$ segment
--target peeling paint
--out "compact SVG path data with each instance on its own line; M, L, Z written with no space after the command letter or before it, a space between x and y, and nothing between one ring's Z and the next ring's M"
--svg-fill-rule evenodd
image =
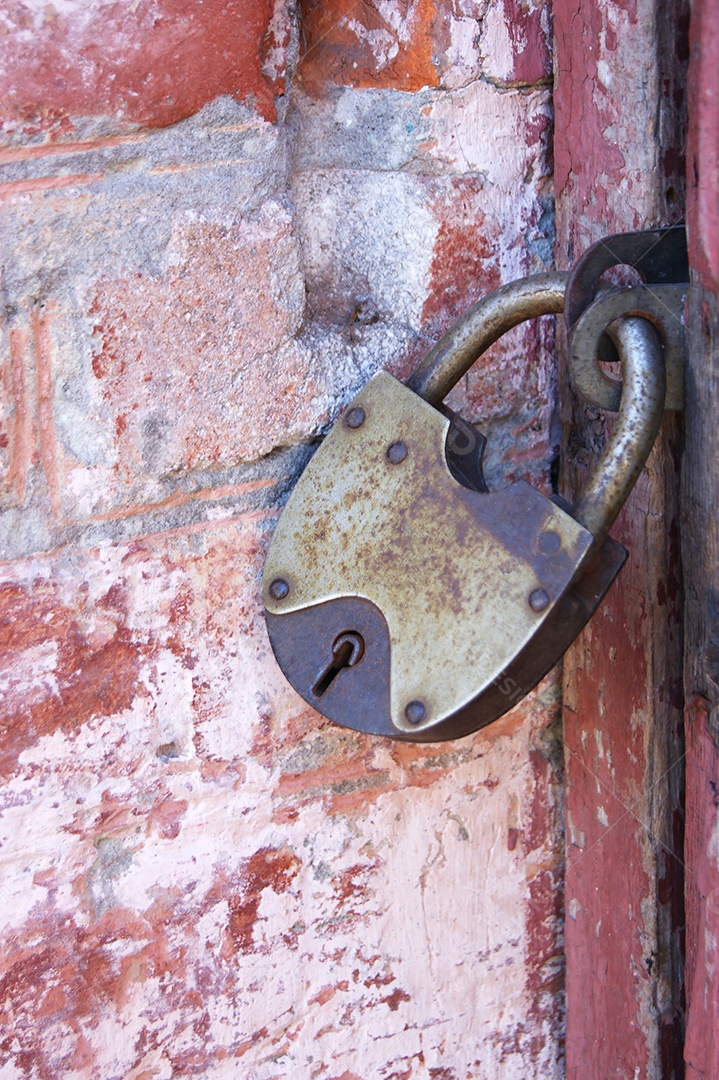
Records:
M344 403L380 367L404 375L458 313L503 280L546 267L551 256L547 5L385 1L351 10L306 3L296 24L289 5L238 5L181 13L170 27L162 3L80 5L29 8L10 36L13 62L39 57L5 99L8 142L0 150L5 311L0 411L3 516L0 585L2 994L1 1070L9 1076L305 1078L309 1080L545 1080L562 1075L561 764L556 755L557 676L489 730L457 743L421 747L380 742L330 725L297 698L274 664L261 613L259 576L271 529L295 477ZM488 473L497 484L520 474L547 485L555 388L551 328L527 328L498 346L455 392L453 402L492 433ZM144 91L132 81L161 37L167 48ZM48 81L41 64L63 41L59 85ZM518 24L490 49L496 20ZM83 42L98 39L104 51L88 59Z

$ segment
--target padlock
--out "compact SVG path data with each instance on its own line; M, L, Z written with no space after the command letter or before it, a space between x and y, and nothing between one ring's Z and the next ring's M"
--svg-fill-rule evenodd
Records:
M572 507L520 480L490 493L482 483L480 448L469 467L474 432L441 404L444 397L482 352L504 332L528 317L562 312L566 274L553 273L514 282L481 301L450 330L404 384L385 372L377 373L351 402L302 474L280 518L265 561L263 592L269 637L282 672L308 704L340 725L401 740L427 742L461 737L483 727L513 707L554 666L593 613L626 559L626 551L607 532L641 471L656 436L664 405L665 383L661 342L653 326L641 318L624 319L609 329L623 363L623 389L616 427L582 494Z

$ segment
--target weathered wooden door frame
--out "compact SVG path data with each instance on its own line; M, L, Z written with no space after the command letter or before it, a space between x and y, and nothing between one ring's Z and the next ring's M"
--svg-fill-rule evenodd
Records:
M682 465L682 543L685 589L686 803L686 995L687 1003L685 1057L687 1080L706 1080L719 1076L719 542L719 434L715 411L719 398L719 10L713 0L694 0L690 33L689 116L687 216L692 277L687 316L689 337L684 457Z
M668 415L645 475L614 533L631 548L630 562L606 605L565 661L567 1064L568 1078L680 1078L711 1080L719 1076L719 830L716 819L719 802L719 569L719 438L711 404L719 397L719 9L709 0L694 0L690 13L684 0L591 4L556 0L555 5L555 170L557 205L557 260L560 267L602 234L675 221L683 217L683 147L688 66L689 135L687 213L693 279L687 315L689 345L686 418ZM582 432L564 447L566 485L576 486L604 437L602 417L567 395L563 416ZM683 444L681 546L684 577L680 574L679 460ZM686 970L683 963L686 894ZM686 842L683 788L686 778Z

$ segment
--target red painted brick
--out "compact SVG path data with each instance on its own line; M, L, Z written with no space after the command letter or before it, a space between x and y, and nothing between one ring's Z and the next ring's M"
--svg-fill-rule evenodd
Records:
M89 2L72 3L57 11L52 5L34 10L17 1L5 11L6 28L3 39L3 68L0 80L0 119L29 133L48 129L62 134L72 129L72 119L81 116L108 116L118 125L135 124L151 127L165 126L194 113L220 94L229 94L253 104L266 119L275 119L274 95L283 91L284 77L281 60L286 44L284 27L272 22L271 0L146 0L134 4Z
M372 87L412 91L438 84L438 64L433 61L433 25L436 15L435 0L411 0L407 3L396 0L386 6L361 2L349 5L344 0L303 0L300 5L303 37L298 73L302 86L309 92L321 91L328 84L358 87Z
M380 4L360 3L349 5L339 0L327 4L316 0L302 0L303 43L298 72L302 86L310 92L322 92L328 85L414 90L441 85L458 85L458 78L467 81L477 77L479 61L483 52L488 72L495 76L497 62L502 66L501 79L509 85L535 85L551 78L550 16L547 2L527 6L517 0L497 0L489 5L473 2L459 5L448 0L394 0ZM467 56L468 47L474 52Z
M454 177L449 190L430 201L430 205L439 223L432 257L430 290L422 310L423 327L429 335L439 335L483 296L497 288L501 283L496 256L501 240L501 230L498 222L490 218L486 211L486 195L482 178L476 176Z
M400 367L497 281L542 266L548 92L498 89L539 73L534 12L513 10L519 24L513 41L503 0L493 3L501 75L480 79L483 1L358 4L346 20L339 4L305 6L296 110L283 133L226 105L167 132L113 133L113 126L163 124L219 93L234 93L271 117L272 95L281 92L288 15L253 2L187 4L138 5L106 5L103 35L90 5L84 7L95 50L41 96L30 64L11 112L58 135L85 109L105 119L69 140L6 147L0 158L10 169L4 207L22 238L8 280L14 293L14 345L6 360L7 497L22 503L20 544L54 551L7 564L1 694L12 719L0 826L3 857L2 1045L16 1069L52 1076L220 1075L445 1080L504 1074L544 1080L561 1069L560 870L556 762L547 759L542 730L556 714L555 681L484 733L446 746L396 746L329 724L298 699L276 668L265 632L259 590L263 551L279 508L286 444L308 439L379 365ZM543 334L531 329L484 361L463 399L475 412L503 412L517 454L551 378ZM58 15L54 29L38 15L36 55L47 59L73 29L76 60L85 46L75 16ZM147 62L159 34L170 51L161 65ZM536 473L546 472L546 441L536 432ZM362 121L367 106L380 118L373 144ZM302 128L324 108L322 138ZM246 513L242 499L256 493L264 508ZM401 133L401 152L384 136L384 124ZM174 33L198 32L173 53ZM332 85L363 90L324 95ZM168 68L178 77L166 100Z
M304 296L289 215L276 205L267 205L260 218L227 226L197 223L178 229L173 241L174 255L166 269L156 276L139 273L120 278L109 276L97 282L88 309L95 340L92 370L118 445L116 472L120 481L146 471L163 472L213 463L254 460L278 443L318 390L312 355L292 340L302 319ZM179 402L182 406L181 423L177 423Z

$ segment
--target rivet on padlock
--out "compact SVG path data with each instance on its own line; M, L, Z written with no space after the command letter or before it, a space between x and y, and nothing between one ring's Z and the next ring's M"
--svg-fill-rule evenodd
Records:
M463 467L447 442L457 444L461 421L440 403L480 354L505 332L526 318L562 312L567 274L553 273L514 282L481 301L451 329L404 384L381 371L361 390L304 471L282 514L266 560L263 590L270 641L283 673L306 701L334 722L359 730L411 741L435 741L463 736L491 722L518 702L560 658L593 613L626 559L626 552L607 532L636 480L653 445L664 407L665 381L661 342L652 324L636 317L616 323L610 331L623 364L623 388L618 421L603 455L574 507L549 498L523 480L489 493L481 475L481 445L471 466Z

